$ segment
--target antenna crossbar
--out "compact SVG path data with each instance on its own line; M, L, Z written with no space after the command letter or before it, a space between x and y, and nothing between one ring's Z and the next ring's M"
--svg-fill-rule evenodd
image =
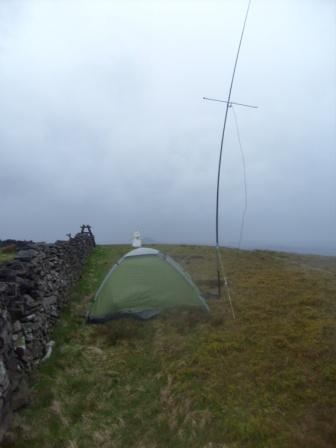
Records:
M232 101L228 101L217 99L205 97L202 98L205 100L206 100L218 102L222 102L228 104L230 108L232 106L230 105L235 105L247 107L252 108L258 108L258 106L245 104L241 103L234 102Z

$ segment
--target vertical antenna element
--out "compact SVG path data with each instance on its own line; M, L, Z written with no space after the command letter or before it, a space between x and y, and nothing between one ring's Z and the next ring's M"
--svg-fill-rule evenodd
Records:
M237 52L233 70L229 92L227 100L224 120L222 132L220 150L218 168L217 182L216 201L216 239L217 261L217 267L218 289L218 295L220 298L221 290L221 276L220 272L221 258L219 243L219 199L220 183L221 167L223 146L225 134L227 119L228 115L228 111L231 106L230 99L231 101L231 96L237 65L246 24L251 3L251 0L249 0L248 6L246 12L243 26L241 34Z

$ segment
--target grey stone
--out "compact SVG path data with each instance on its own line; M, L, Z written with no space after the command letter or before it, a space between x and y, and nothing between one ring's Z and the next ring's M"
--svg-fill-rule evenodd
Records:
M30 292L34 285L33 281L29 279L26 278L16 277L16 282L20 290L21 294L28 293Z
M0 295L3 294L5 294L8 288L7 283L5 282L0 282Z
M24 302L27 309L31 309L36 307L40 305L38 301L34 300L29 294L25 294L23 297Z
M16 275L17 277L17 272L13 270L9 269L6 265L1 267L0 268L0 278L1 280L10 281L15 281Z
M5 390L6 391L9 387L9 379L7 374L7 370L4 364L3 360L0 360L0 391L2 391L2 396Z
M13 327L13 331L15 332L19 332L22 328L22 326L19 320L18 320L14 322Z
M33 342L34 338L33 333L31 332L26 332L25 335L25 341L28 343Z
M23 351L27 350L26 349L26 344L25 337L22 335L17 338L16 337L15 344L15 350L19 349Z
M51 316L57 318L59 315L59 313L57 309L51 309L50 314Z
M7 266L9 266L9 268L14 270L18 272L18 274L23 274L25 271L26 273L25 264L15 259L13 260L11 260L7 261Z
M24 317L23 322L32 322L36 320L36 314L30 314L32 315L28 315Z
M16 283L14 282L6 282L6 288L7 286L6 292L6 296L12 298L12 297L16 297L18 294L18 288Z
M57 305L57 296L53 295L54 296L45 297L43 300L43 305L46 307L50 307L52 305Z
M24 260L29 260L37 256L39 252L37 250L33 249L23 249L18 252L15 258L17 259Z

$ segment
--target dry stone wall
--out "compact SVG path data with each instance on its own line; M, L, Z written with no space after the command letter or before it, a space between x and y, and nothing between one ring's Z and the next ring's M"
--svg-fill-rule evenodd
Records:
M14 259L0 263L0 441L10 421L13 412L28 402L27 378L30 371L37 366L46 355L50 346L50 331L59 317L61 310L67 302L70 288L80 276L83 263L95 244L93 234L83 231L67 241L58 241L54 244L36 243L29 242L19 250Z

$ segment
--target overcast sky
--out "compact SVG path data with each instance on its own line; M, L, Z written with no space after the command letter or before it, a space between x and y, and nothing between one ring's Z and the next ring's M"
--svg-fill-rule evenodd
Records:
M229 0L156 1L76 0L0 0L0 239L11 238L53 241L77 230L82 223L92 224L98 242L128 242L135 229L144 236L161 242L214 243L216 182L220 138L225 108L224 104L204 101L203 96L226 99L247 1ZM258 109L236 108L247 167L248 201L243 247L279 247L336 252L336 2L332 0L253 0L239 61L232 97L233 101L259 105ZM223 156L220 204L220 240L223 245L237 245L244 202L243 172L233 115L230 111Z

